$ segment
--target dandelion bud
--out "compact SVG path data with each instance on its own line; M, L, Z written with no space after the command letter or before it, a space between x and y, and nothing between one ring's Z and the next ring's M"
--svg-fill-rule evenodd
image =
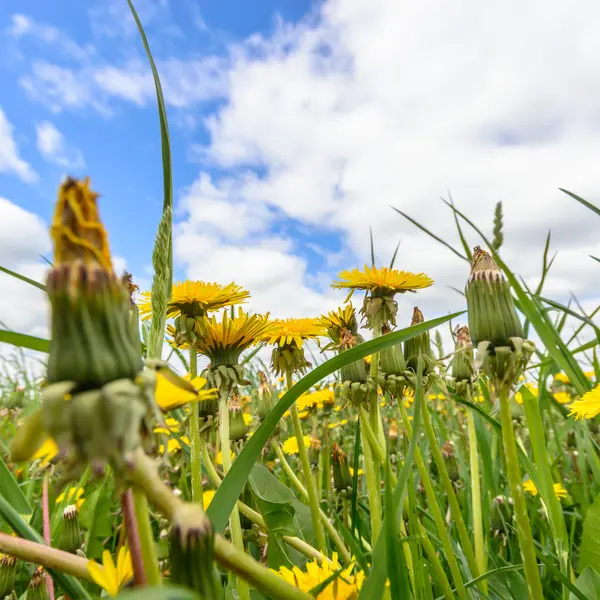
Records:
M398 375L402 373L406 370L406 365L401 344L395 344L397 345L385 349L380 352L380 370L387 375ZM387 324L383 326L381 331L382 335L387 335L391 330Z
M319 464L320 455L321 447L321 441L317 437L313 436L310 439L310 443L308 449L309 460L311 465L314 469L318 468Z
M258 408L257 413L260 420L264 420L271 411L274 405L274 392L272 386L263 372L259 371L258 373L259 377L258 396Z
M54 243L54 266L48 276L47 289L52 309L52 331L47 376L48 383L72 381L81 389L98 388L111 381L123 378L133 378L142 368L139 340L132 332L130 313L130 294L128 281L115 276L108 244L107 234L99 218L96 193L90 190L88 178L82 181L68 179L60 188L51 233Z
M63 518L62 527L58 538L57 547L62 550L71 553L75 553L80 549L82 542L78 519L78 510L76 505L68 505L63 512Z
M17 559L13 556L6 554L2 554L0 557L0 598L4 598L11 595L14 591L14 587L17 571Z
M334 442L332 446L332 459L334 483L334 489L342 494L351 495L353 480L350 472L346 454L338 444Z
M352 383L357 382L361 383L367 380L368 375L364 360L358 360L346 365L341 368L341 379L344 383L348 381ZM340 343L340 349L343 351L357 346L362 340L359 336L355 336L348 330L343 330Z
M407 369L416 373L418 368L419 356L422 360L422 375L428 374L432 369L435 358L431 349L430 334L426 331L415 336L409 339L404 342L404 358L406 362ZM422 313L418 307L414 307L411 326L419 324L424 322L424 318Z
M461 326L456 330L455 349L456 350L451 363L451 370L452 378L456 381L464 381L468 382L472 381L474 375L473 354L470 335L468 326Z
M229 405L229 419L230 423L229 428L229 433L231 441L237 441L245 438L249 429L244 419L239 393L234 389Z
M184 504L177 508L174 515L170 538L170 549L171 581L176 584L184 586L191 589L199 594L203 600L216 600L219 596L217 583L214 570L214 532L211 522L198 505Z
M509 284L492 257L489 253L477 246L474 250L470 274L465 290L468 307L468 319L471 338L475 345L485 341L490 342L492 347L501 346L509 346L511 338L523 338L523 329L517 314Z
M512 513L510 501L503 495L499 495L494 498L492 502L492 508L490 516L491 532L494 537L501 537L507 530L507 525L511 524Z
M455 482L459 480L459 475L458 464L454 452L454 441L448 440L442 445L441 452L446 470L451 481Z
M26 595L26 600L49 600L49 597L45 580L44 572L41 567L35 571L30 580Z

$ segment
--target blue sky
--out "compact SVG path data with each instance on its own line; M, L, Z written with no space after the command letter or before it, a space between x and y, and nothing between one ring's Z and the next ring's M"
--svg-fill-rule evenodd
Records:
M373 228L379 262L387 263L400 240L397 267L430 275L437 284L417 296L399 297L402 320L408 322L416 301L428 317L463 308L464 300L449 287L463 287L468 266L389 209L396 205L453 244L459 244L452 217L438 198L448 195L486 231L490 233L495 203L503 201L506 227L503 257L535 286L547 229L559 254L547 283L546 292L564 301L572 291L592 307L599 296L593 285L596 266L587 256L600 254L596 222L556 188L564 187L600 203L600 135L600 41L594 25L600 17L600 4L584 0L576 13L566 3L534 4L525 12L516 0L489 7L472 0L455 7L442 0L414 4L389 0L245 1L137 0L163 83L170 122L175 189L175 256L177 277L238 282L253 291L252 309L280 316L312 315L334 308L344 297L328 287L337 271L369 261L369 227ZM0 8L0 263L40 279L45 273L37 254L50 251L47 230L58 184L65 174L90 175L98 192L114 255L147 286L152 244L162 205L162 179L158 122L152 77L125 0L3 3ZM19 283L0 275L0 320L16 330L44 332L48 311ZM474 233L466 231L471 246L481 243Z

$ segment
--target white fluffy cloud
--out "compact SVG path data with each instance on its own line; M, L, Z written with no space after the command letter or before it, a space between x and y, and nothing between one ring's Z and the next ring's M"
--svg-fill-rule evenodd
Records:
M38 176L29 163L22 159L19 153L14 136L14 129L1 107L0 110L0 172L11 173L28 183L33 183L38 180Z
M82 152L78 148L74 147L67 143L62 133L58 130L54 124L48 121L44 121L36 124L37 147L40 152L46 161L68 169L80 170L86 166Z

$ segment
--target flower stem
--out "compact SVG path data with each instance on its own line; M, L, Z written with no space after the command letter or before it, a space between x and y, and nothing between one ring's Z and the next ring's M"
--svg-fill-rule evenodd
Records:
M324 425L323 435L322 464L322 474L324 490L324 497L328 505L330 505L332 500L332 487L331 464L331 453L328 422L327 420Z
M131 553L134 576L134 581L136 586L145 586L147 582L146 577L143 558L135 512L132 489L130 488L121 494L121 503L128 546Z
M46 543L49 547L51 544L51 536L50 517L48 492L49 484L49 472L46 471L43 482L42 499L43 527L43 536ZM48 595L50 600L54 600L55 598L54 584L52 578L49 573L45 573L45 578Z
M502 385L499 391L499 395L501 416L502 434L508 477L514 504L514 511L519 543L523 560L526 579L532 600L543 600L543 594L529 518L523 491L521 476L518 460L516 441L512 425L510 401L506 387Z
M156 551L146 496L143 490L137 487L133 487L133 504L139 539L147 584L150 586L161 586L161 578Z
M223 470L226 475L231 467L231 451L229 427L229 412L228 399L230 391L229 387L221 390L219 400L219 420L220 438ZM232 541L235 548L243 553L244 551L243 537L239 512L237 505L235 505L232 510L229 521L230 525ZM250 600L250 592L247 582L240 578L237 578L237 589L240 600ZM200 458L200 447L198 447L198 455Z
M316 492L315 482L312 474L306 446L305 447L301 423L299 417L296 402L290 408L294 430L298 445L300 460L303 471L309 506L311 513L313 527L317 549L324 553L327 549L324 531L322 525L319 512L319 504ZM290 370L286 374L286 380L287 390L291 389L292 385L292 376Z
M472 516L474 537L475 555L480 575L487 571L487 559L483 529L483 523L481 497L481 490L480 475L478 457L478 447L475 428L474 416L472 410L467 410L467 418L469 442L470 458L471 491L472 495ZM484 594L487 594L487 580L482 580L483 585L481 589Z
M483 574L484 571L480 571L475 556L472 543L464 521L456 495L439 447L438 442L433 427L429 410L426 402L423 402L422 408L423 424L430 446L430 450L438 470L439 475L443 485L453 520L457 530L459 539L472 575L476 577ZM479 586L481 590L481 582Z
M202 466L200 448L200 429L199 406L197 402L193 402L190 407L191 411L190 422L191 463L192 501L202 505L203 492L202 479ZM190 370L190 379L193 380L197 375L197 353L196 349L193 345L190 349L190 358L189 362Z
M371 445L365 432L365 427L361 419L361 432L367 488L367 492L371 519L371 543L374 548L380 532L382 524L381 491L381 482L379 476L379 466L374 458Z

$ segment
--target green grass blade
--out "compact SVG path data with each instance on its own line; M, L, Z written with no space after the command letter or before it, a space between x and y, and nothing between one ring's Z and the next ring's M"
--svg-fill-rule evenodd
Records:
M0 343L5 343L24 348L41 352L48 353L50 341L44 339L28 335L5 330L0 330Z
M26 497L12 474L0 456L0 489L6 501L21 515L25 515L30 516L32 513L32 509Z
M374 241L372 228L371 226L369 230L370 238L370 243L371 263L372 267L375 267L375 258L374 245Z
M343 352L325 362L298 381L280 400L250 439L234 462L229 472L222 482L207 512L213 523L216 531L222 531L227 524L231 511L241 492L254 463L258 460L260 453L283 415L297 399L300 395L327 376L337 371L343 366L406 340L440 325L464 313L460 312L435 319L397 331L364 343Z
M0 494L0 515L17 534L23 538L41 544L45 544L42 536L28 525L20 516L13 506L7 500L4 495ZM89 595L82 586L77 579L61 572L48 569L48 571L70 597L85 600L91 600Z
M400 242L399 241L394 251L392 258L390 262L390 268L391 270L394 266L398 251L400 246Z
M0 266L0 272L3 272L31 285L45 292L46 290L46 286L40 283L25 276L15 272L5 267Z
M467 257L463 255L458 251L451 245L433 233L425 227L412 218L402 211L392 206L390 207L397 212L417 227L434 239L446 247L459 257L464 260L470 262L470 261Z
M470 262L472 259L472 252L469 243L468 243L464 234L458 218L455 212L453 210L453 215L458 234L466 256ZM449 201L454 204L451 194L448 192Z
M598 215L600 215L600 209L593 204L584 199L577 195L567 190L562 188L558 188L559 190L568 195L582 204L594 212Z

